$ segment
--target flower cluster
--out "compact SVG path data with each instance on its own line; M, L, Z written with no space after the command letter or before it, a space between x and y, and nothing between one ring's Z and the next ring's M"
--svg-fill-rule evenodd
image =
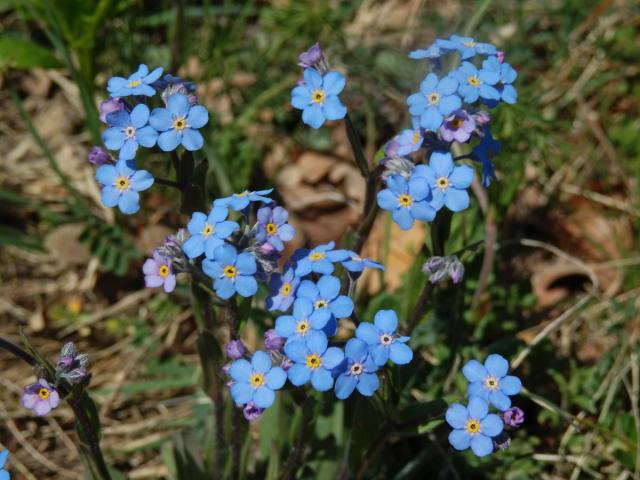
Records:
M154 178L148 171L137 168L135 160L139 147L152 148L156 146L163 152L171 152L182 146L185 150L194 151L201 149L204 141L200 130L208 121L208 112L205 107L198 105L196 97L192 94L195 88L191 82L183 82L180 78L167 74L161 80L162 68L157 68L149 73L148 67L143 64L127 78L114 77L109 80L107 89L111 97L100 104L100 120L109 126L103 133L102 138L107 149L117 152L117 160L113 159L109 153L96 145L89 154L88 160L98 167L96 177L102 187L101 200L106 207L118 207L124 214L133 214L139 210L139 192L149 189L154 184ZM156 284L164 286L171 291L171 280ZM153 103L155 94L160 93L161 104Z
M385 147L385 172L383 176L387 188L378 193L378 206L392 213L392 219L404 230L411 228L415 220L432 221L438 211L444 207L453 212L460 212L470 205L467 191L473 180L474 171L469 165L456 163L466 157L482 163L482 184L487 187L496 176L491 158L499 152L500 145L491 135L489 113L480 109L480 104L492 109L501 101L512 105L518 98L513 84L518 73L504 60L504 55L491 44L475 42L472 38L453 35L449 40L439 39L428 48L411 52L409 56L415 59L429 59L432 69L420 84L419 92L410 95L407 100L408 109L412 119L412 128L400 132ZM440 74L441 56L456 52L463 62L445 74ZM463 149L475 139L479 139L479 143L465 154L455 158L451 153L454 142ZM426 150L426 164L409 156L422 149Z
M463 368L463 374L469 382L467 393L469 400L467 407L457 403L450 406L447 411L445 416L448 423L453 429L449 436L449 442L456 450L465 450L470 447L475 455L479 457L488 455L494 451L494 446L502 449L508 446L509 437L503 432L505 424L514 428L520 426L524 420L524 413L517 407L511 407L511 401L509 397L518 394L522 387L521 382L518 377L508 375L509 363L505 358L497 354L492 354L486 358L484 365L475 360L468 361ZM488 413L490 406L495 407L501 414Z

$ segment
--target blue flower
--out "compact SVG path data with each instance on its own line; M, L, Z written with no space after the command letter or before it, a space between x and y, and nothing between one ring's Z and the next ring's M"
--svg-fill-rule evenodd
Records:
M230 388L231 394L234 400L237 405L244 405L251 401L258 408L268 408L273 404L275 397L274 391L281 389L286 381L287 375L285 371L280 367L272 366L271 356L263 351L256 351L253 356L250 362L244 359L239 359L230 364L229 373L234 382Z
M473 38L469 37L463 37L455 35L452 35L449 40L453 44L456 49L460 51L461 59L464 60L473 57L477 54L488 55L496 55L496 48L493 44L475 42Z
M288 267L282 275L276 273L272 275L269 282L270 294L266 300L267 307L269 311L279 310L280 311L287 311L295 300L295 293L300 282L300 278L296 276L293 268Z
M505 62L500 65L500 80L503 86L500 93L501 97L501 100L509 104L515 104L517 101L517 92L512 83L517 79L517 73L515 69L508 63Z
M422 59L427 58L431 60L437 59L444 54L448 53L457 49L457 45L453 42L448 40L441 39L437 39L432 45L425 49L418 49L410 52L408 56L413 59Z
M163 69L159 67L149 73L147 65L141 64L136 71L127 78L119 77L113 77L108 80L107 89L112 97L124 97L134 95L154 96L155 90L150 86L154 82L162 75Z
M285 338L289 341L304 341L309 333L314 331L311 324L310 317L314 311L313 303L307 299L297 299L293 305L293 315L281 315L276 319L275 330L278 336Z
M445 117L461 107L461 99L455 93L458 86L458 80L450 76L446 76L440 79L433 73L429 73L425 79L420 83L420 92L413 94L408 97L407 102L411 115L420 117L420 126L428 130L435 131L442 125Z
M158 134L156 130L147 124L149 119L149 110L147 106L143 104L139 104L129 113L123 109L107 114L107 122L111 127L104 131L102 137L106 147L112 150L120 150L119 157L121 159L128 160L133 159L137 150L139 145L149 148L155 145Z
M417 151L422 147L424 138L422 129L420 126L418 117L413 117L412 122L412 129L405 129L390 141L396 143L396 149L395 154L398 156L405 156Z
M482 163L482 185L487 188L490 184L492 179L497 180L495 173L495 169L491 157L496 156L500 151L501 147L501 143L493 138L489 124L482 125L483 133L481 141L471 152L471 158Z
M409 363L413 357L413 352L406 344L410 337L400 336L397 332L397 326L398 320L395 311L391 310L379 310L374 317L374 324L367 322L361 322L356 329L356 337L364 341L369 347L369 351L376 365L381 366L385 364L390 359L395 363L401 365Z
M303 110L302 119L304 123L316 129L320 127L327 120L338 120L344 118L347 112L346 108L340 101L338 96L345 86L345 77L340 73L333 71L329 72L323 76L316 70L312 68L307 68L304 72L304 78L305 84L295 87L291 93L291 103L294 108Z
M328 338L323 332L313 331L307 335L306 341L295 341L285 344L285 355L295 363L287 370L288 377L291 383L296 386L301 386L311 380L312 387L318 391L326 391L332 388L334 382L331 371L344 360L344 352L338 347L328 347Z
M224 207L214 207L211 210L208 216L201 212L194 212L187 226L188 231L191 235L189 239L183 244L183 250L188 257L192 259L197 257L204 253L207 258L213 258L215 249L225 243L224 239L228 238L233 232L239 229L238 223L226 220L228 213L228 209Z
M166 152L173 151L181 144L186 150L193 151L199 150L203 145L203 138L198 130L208 122L208 112L206 108L200 105L191 105L187 95L174 92L168 99L166 108L155 108L151 113L149 120L150 125L161 133L157 140L159 148Z
M0 452L0 480L10 480L10 475L9 473L4 467L5 464L9 454L9 449L5 449Z
M479 97L485 100L492 101L496 101L500 99L500 94L495 86L500 79L500 73L493 70L484 68L479 70L472 64L468 62L463 62L461 66L456 70L450 73L451 76L457 79L459 83L458 90L464 101L468 103L472 103L477 101Z
M454 212L459 212L469 207L469 196L466 190L471 184L474 172L473 168L467 165L455 166L451 155L448 151L446 153L434 151L431 155L428 165L418 165L414 171L414 176L425 178L431 188L432 195L431 206L436 210L440 210L444 204L450 210Z
M107 207L111 208L117 205L123 214L133 214L139 210L139 192L150 188L154 182L154 178L148 171L142 170L135 170L130 167L125 160L120 160L114 165L109 164L100 166L96 172L96 179L103 186L101 196L102 203Z
M203 260L202 265L204 272L214 280L213 287L219 297L223 299L228 299L236 293L244 297L249 297L255 294L257 290L257 282L254 276L257 270L256 262L254 256L249 253L242 253L238 254L233 246L225 244L216 248L212 259L208 259Z
M351 338L347 343L345 347L345 354L346 364L336 380L335 385L335 391L337 398L343 400L349 397L355 388L364 396L371 397L379 387L379 380L376 372L378 368L369 353L367 344L362 340L355 338Z
M378 205L385 210L392 212L392 219L404 230L408 230L413 226L414 220L430 221L434 219L436 211L429 203L432 197L430 187L424 178L418 177L413 174L407 182L401 175L396 174L389 177L386 182L388 188L380 191L377 196Z
M463 368L463 373L465 377L470 383L468 387L468 393L469 397L479 397L491 403L499 410L504 411L508 409L511 405L510 396L518 394L522 387L519 377L507 375L509 364L505 358L497 354L492 354L487 357L483 365L475 360L468 361Z
M317 283L307 280L302 281L297 291L297 298L296 303L305 300L311 303L313 311L309 318L312 328L320 330L324 328L332 317L339 318L344 318L348 317L352 314L354 306L353 301L347 296L343 295L339 295L341 286L340 281L336 277L329 275L323 275Z
M296 231L294 227L287 222L288 218L288 212L282 207L278 206L274 208L268 207L261 207L257 212L257 224L256 241L261 243L266 242L278 251L282 251L285 247L283 242L292 240Z
M309 251L306 249L299 249L294 253L293 258L296 262L296 276L303 277L311 272L323 274L330 274L334 271L334 267L333 263L343 261L349 258L349 253L345 250L334 250L335 242L329 242L329 243L318 246Z
M368 258L362 258L352 251L348 251L349 257L345 260L341 262L342 266L349 272L358 273L362 272L366 268L378 269L382 271L385 270L384 266L380 263L372 260Z
M475 456L482 457L493 452L493 443L492 438L500 434L505 426L498 415L488 413L489 405L483 398L475 397L470 399L467 407L457 403L450 406L447 410L445 416L447 423L454 429L449 436L449 442L456 450L467 450L470 446Z
M256 202L269 203L273 200L265 196L271 193L273 190L272 188L258 191L250 191L246 190L239 193L235 193L228 197L221 198L214 201L214 205L218 206L229 206L235 211L240 211L246 208L250 202Z

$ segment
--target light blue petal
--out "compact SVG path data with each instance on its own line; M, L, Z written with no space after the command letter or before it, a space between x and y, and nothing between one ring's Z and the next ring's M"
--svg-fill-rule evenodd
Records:
M344 352L340 348L336 347L329 347L326 351L322 357L322 366L325 368L330 370L338 366L344 359Z
M470 447L471 438L464 429L456 429L449 433L448 439L450 444L457 450L461 451L465 450Z
M414 201L420 201L426 199L430 194L430 187L427 180L423 177L419 176L412 176L409 181L409 193Z
M371 397L379 387L379 380L378 376L374 373L364 373L360 375L360 377L357 386L358 391L364 396Z
M124 109L121 109L108 113L106 118L109 125L112 126L120 127L120 131L121 130L131 125L131 118L128 112Z
M173 116L178 117L185 118L189 112L190 108L189 100L187 95L182 94L178 93L173 93L169 98L167 102L167 109Z
M243 359L238 359L231 363L229 370L229 374L234 381L239 382L248 382L250 377L252 373L252 366L247 360Z
M493 87L486 84L481 84L479 88L478 87L480 97L484 99L491 100L500 100L500 94L497 89Z
M4 450L0 452L0 468L3 468L5 464L9 454L9 450L8 449L4 449Z
M418 220L427 221L432 221L435 217L436 211L430 203L426 201L421 201L417 202L414 202L411 209L411 213L414 218Z
M139 204L139 195L136 191L132 190L127 190L121 194L118 202L118 206L121 212L128 215L132 214L138 211L140 207Z
M480 430L482 434L490 437L494 437L501 433L504 427L503 421L498 415L494 414L489 414L486 418L481 421L481 426Z
M438 83L438 77L433 73L429 73L423 80L420 85L420 90L423 95L427 95L435 90Z
M314 282L307 280L303 280L300 284L297 291L297 297L302 298L306 298L313 302L318 299L319 293L318 288Z
M273 367L266 375L265 377L268 387L273 390L277 390L283 387L286 380L287 376L286 372L280 367Z
M474 397L469 399L468 408L469 416L477 420L481 420L485 418L488 412L489 404L483 399L478 397Z
M214 288L218 296L222 299L227 299L231 297L235 294L235 286L233 282L227 278L216 278L214 282Z
M251 365L254 371L260 373L264 373L269 371L272 366L272 362L270 356L266 352L258 350L254 354L251 360Z
M254 392L253 388L243 381L242 383L236 383L231 386L230 391L235 403L238 405L244 405L252 399Z
M117 176L117 172L114 166L106 164L108 165L103 165L98 168L96 172L96 178L99 183L103 185L107 185L109 186L113 185Z
M356 338L352 338L346 343L345 350L345 354L347 358L353 361L358 362L362 361L368 353L368 346L366 342L360 339Z
M467 390L467 394L469 398L474 397L479 397L483 399L488 402L490 393L488 389L484 385L484 381L478 381L469 384Z
M436 178L443 177L449 177L454 168L454 163L452 157L450 153L445 153L434 151L431 155L429 161L429 165L433 170L435 174Z
M470 382L482 382L488 374L487 370L481 363L476 360L469 360L463 367L462 372L465 378Z
M181 144L189 151L196 151L202 148L204 141L202 136L199 131L189 128L183 130Z
M311 272L312 266L311 262L312 263L310 259L305 257L305 258L299 260L296 265L295 273L298 277L302 277L307 275Z
M401 365L408 364L412 360L413 356L413 351L404 343L393 342L389 348L389 355L391 360L396 364Z
M288 369L287 374L290 382L295 386L300 386L305 384L309 381L311 374L310 369L305 366L301 364L295 364Z
M157 140L158 147L163 151L167 152L175 150L181 141L181 135L174 130L167 130L160 134Z
M374 321L375 326L382 332L390 334L393 334L397 328L398 320L396 312L393 310L380 310L375 314Z
M149 122L150 126L160 132L168 130L172 128L173 120L171 113L167 109L163 108L155 108L150 115Z
M198 129L204 126L208 121L209 117L207 109L201 105L195 105L191 107L187 116L187 123L189 127L194 129Z
M509 104L513 104L517 103L517 92L515 88L511 85L504 85L504 86L501 93L501 98L504 102Z
M471 439L471 448L474 454L479 457L483 457L493 452L493 442L489 437L479 434Z
M432 198L430 202L429 202L432 207L437 211L441 209L443 207L444 203L445 196L444 195L444 191L438 188L434 188L432 191Z
M224 265L231 265L235 264L236 259L237 255L236 249L230 245L226 244L219 247L215 250L215 260Z
M311 381L312 385L316 390L321 392L329 390L333 387L333 377L329 371L321 367L322 368L318 368L311 373Z
M356 332L356 337L364 341L370 345L374 345L378 343L380 335L377 328L371 323L367 322L363 322L358 325Z
M385 189L378 192L377 197L378 204L381 208L385 210L392 211L398 208L398 202L399 204L398 197L389 189Z
M323 113L324 117L328 120L337 120L341 119L345 117L347 112L347 108L343 105L337 96L329 96L325 101L322 106Z
M479 73L479 79L484 83L492 86L496 84L500 79L500 72L493 70L482 69Z
M451 95L457 90L458 86L458 81L451 76L446 76L440 80L437 89L440 94L446 96Z
M344 88L346 81L345 77L340 73L335 71L331 71L324 76L322 85L324 90L327 95L338 95Z
M311 325L313 329L318 330L322 329L326 326L328 321L332 318L332 314L330 310L326 308L322 308L313 312L309 318Z
M309 352L309 350L305 342L301 341L294 341L286 344L285 347L285 353L287 357L288 357L296 363L302 364L306 361L306 357Z
M298 109L303 110L309 106L313 103L311 99L311 94L312 93L308 92L303 95L297 94L292 92L291 103L293 107ZM303 87L295 87L298 88L305 88ZM306 92L306 87L305 90Z
M130 115L130 119L131 125L137 129L141 128L147 124L150 115L149 108L145 104L137 104L133 109Z
M462 165L454 168L449 178L450 182L452 186L458 189L466 189L471 185L474 173L473 168L468 165Z
M500 381L500 390L507 395L514 395L518 394L521 390L522 384L519 378L514 376L504 376Z
M354 308L354 304L351 298L347 296L341 295L329 304L329 308L333 314L337 318L344 318L349 317L352 313Z
M469 413L467 409L462 404L456 403L450 406L447 410L445 414L445 418L447 422L452 428L456 429L460 429L465 428L466 423L469 417Z
M117 127L114 127L106 129L101 136L106 147L111 150L119 150L123 145L125 140L125 136L121 128Z
M335 392L337 398L343 400L349 397L352 393L355 388L358 381L356 377L351 375L343 374L336 379L335 386Z
M219 238L224 239L228 237L235 231L239 230L239 224L233 221L224 221L218 222L215 226L215 236Z
M401 229L405 230L409 230L413 226L414 220L413 216L411 214L409 209L403 207L397 209L392 212L392 219L399 225Z
M314 309L313 304L309 299L305 298L298 298L295 300L293 312L295 318L299 320L307 318L311 315Z
M443 97L438 106L439 111L445 116L449 115L456 110L460 109L462 105L460 97L456 95L452 95Z
M387 186L394 194L399 195L406 193L408 190L408 184L406 180L400 175L393 175L388 178L386 182Z
M341 286L340 281L334 276L329 275L325 275L320 278L317 284L318 289L320 298L327 300L331 300L335 298L338 294L340 290Z
M275 393L270 389L264 386L255 390L253 396L252 400L255 406L259 408L266 408L270 407L273 403L275 399Z
M159 79L163 72L163 68L162 67L158 67L155 69L150 73L145 75L142 79L144 83L150 84L154 82Z
M191 236L183 245L183 251L191 260L201 255L204 251L204 238L200 235L195 236Z
M139 144L147 148L153 147L157 141L158 133L155 129L150 126L144 126L146 127L139 128L136 132L136 138Z
M143 191L151 187L154 182L154 178L148 171L144 170L137 170L133 175L130 180L130 184L132 189L136 191Z
M508 373L509 365L508 361L505 358L498 354L491 354L485 359L484 365L490 375L499 378L504 377Z
M390 350L388 346L383 345L378 343L369 347L370 354L376 366L382 366L386 364L389 358L389 354Z
M126 139L119 153L119 160L130 160L134 158L138 147L137 141L133 139Z
M256 273L257 269L255 258L251 253L244 252L238 255L236 261L236 265L238 272L242 275L252 275Z
M275 324L275 330L279 337L287 338L291 336L295 333L296 321L293 316L288 315L284 315L277 318Z
M312 271L320 274L327 275L331 274L334 270L334 266L327 258L316 261L312 261Z
M258 286L256 279L252 276L244 275L239 275L236 277L235 286L238 294L245 298L253 296L257 292Z
M308 125L315 129L317 129L321 127L325 120L322 106L318 104L314 104L307 107L303 110L302 117L303 122Z
M202 262L202 267L205 273L210 277L215 279L219 277L223 274L223 270L222 266L218 263L211 259L204 259Z
M327 349L328 341L327 336L323 332L317 331L311 331L307 336L306 345L310 352L320 355L324 354Z
M510 398L501 391L497 390L489 393L489 402L497 408L498 410L503 411L507 410L511 406L511 402Z
M323 80L322 76L318 72L318 71L313 68L308 68L304 70L303 76L306 84L310 90L320 89L322 88Z
M444 118L442 114L437 107L433 106L429 106L422 114L420 118L420 126L428 130L435 131L442 125Z

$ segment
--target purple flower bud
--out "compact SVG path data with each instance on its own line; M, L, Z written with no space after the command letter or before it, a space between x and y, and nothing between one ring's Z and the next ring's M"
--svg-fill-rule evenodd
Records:
M503 419L505 424L512 427L517 428L521 426L524 422L524 414L523 410L518 407L512 407L503 412Z
M252 402L248 402L243 409L243 414L246 420L253 421L257 420L261 416L264 411L264 409L256 407Z
M285 342L285 338L278 336L275 329L270 329L265 332L264 337L264 344L267 350L274 351L281 351L283 347Z
M264 243L260 244L257 249L260 253L266 256L268 256L272 254L277 253L276 249L269 243Z
M100 103L99 108L100 113L99 118L103 123L107 123L107 114L124 109L125 107L124 101L118 97L114 97L106 100Z
M484 134L482 126L490 122L490 116L487 112L483 111L479 111L471 115L476 124L476 128L475 133L479 136L483 138Z
M110 155L107 151L102 148L98 146L94 146L88 154L87 158L90 163L94 165L99 166L107 164L112 163L112 159Z
M505 56L505 52L503 51L498 51L500 50L496 51L496 55L498 62L502 64L504 62Z
M240 340L232 340L226 344L225 348L226 354L230 359L235 360L242 358L246 352L246 348Z
M298 58L298 65L304 69L309 68L317 68L316 66L325 60L324 54L318 42L312 46L306 51L300 54Z
M231 363L226 363L222 368L223 373L228 376L229 376L230 369Z
M452 280L454 284L459 283L462 279L465 271L464 266L457 257L453 257L453 259L450 263L448 267L448 275Z

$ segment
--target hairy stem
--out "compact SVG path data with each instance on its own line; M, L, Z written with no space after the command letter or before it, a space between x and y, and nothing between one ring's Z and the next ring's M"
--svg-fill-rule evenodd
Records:
M0 337L0 347L18 358L22 360L31 366L35 366L37 363L35 358L30 354L24 350L10 342Z
M78 401L74 399L68 402L72 409L75 415L77 423L89 448L93 462L100 480L111 480L111 476L101 451L99 443L91 427L87 413L85 411Z

